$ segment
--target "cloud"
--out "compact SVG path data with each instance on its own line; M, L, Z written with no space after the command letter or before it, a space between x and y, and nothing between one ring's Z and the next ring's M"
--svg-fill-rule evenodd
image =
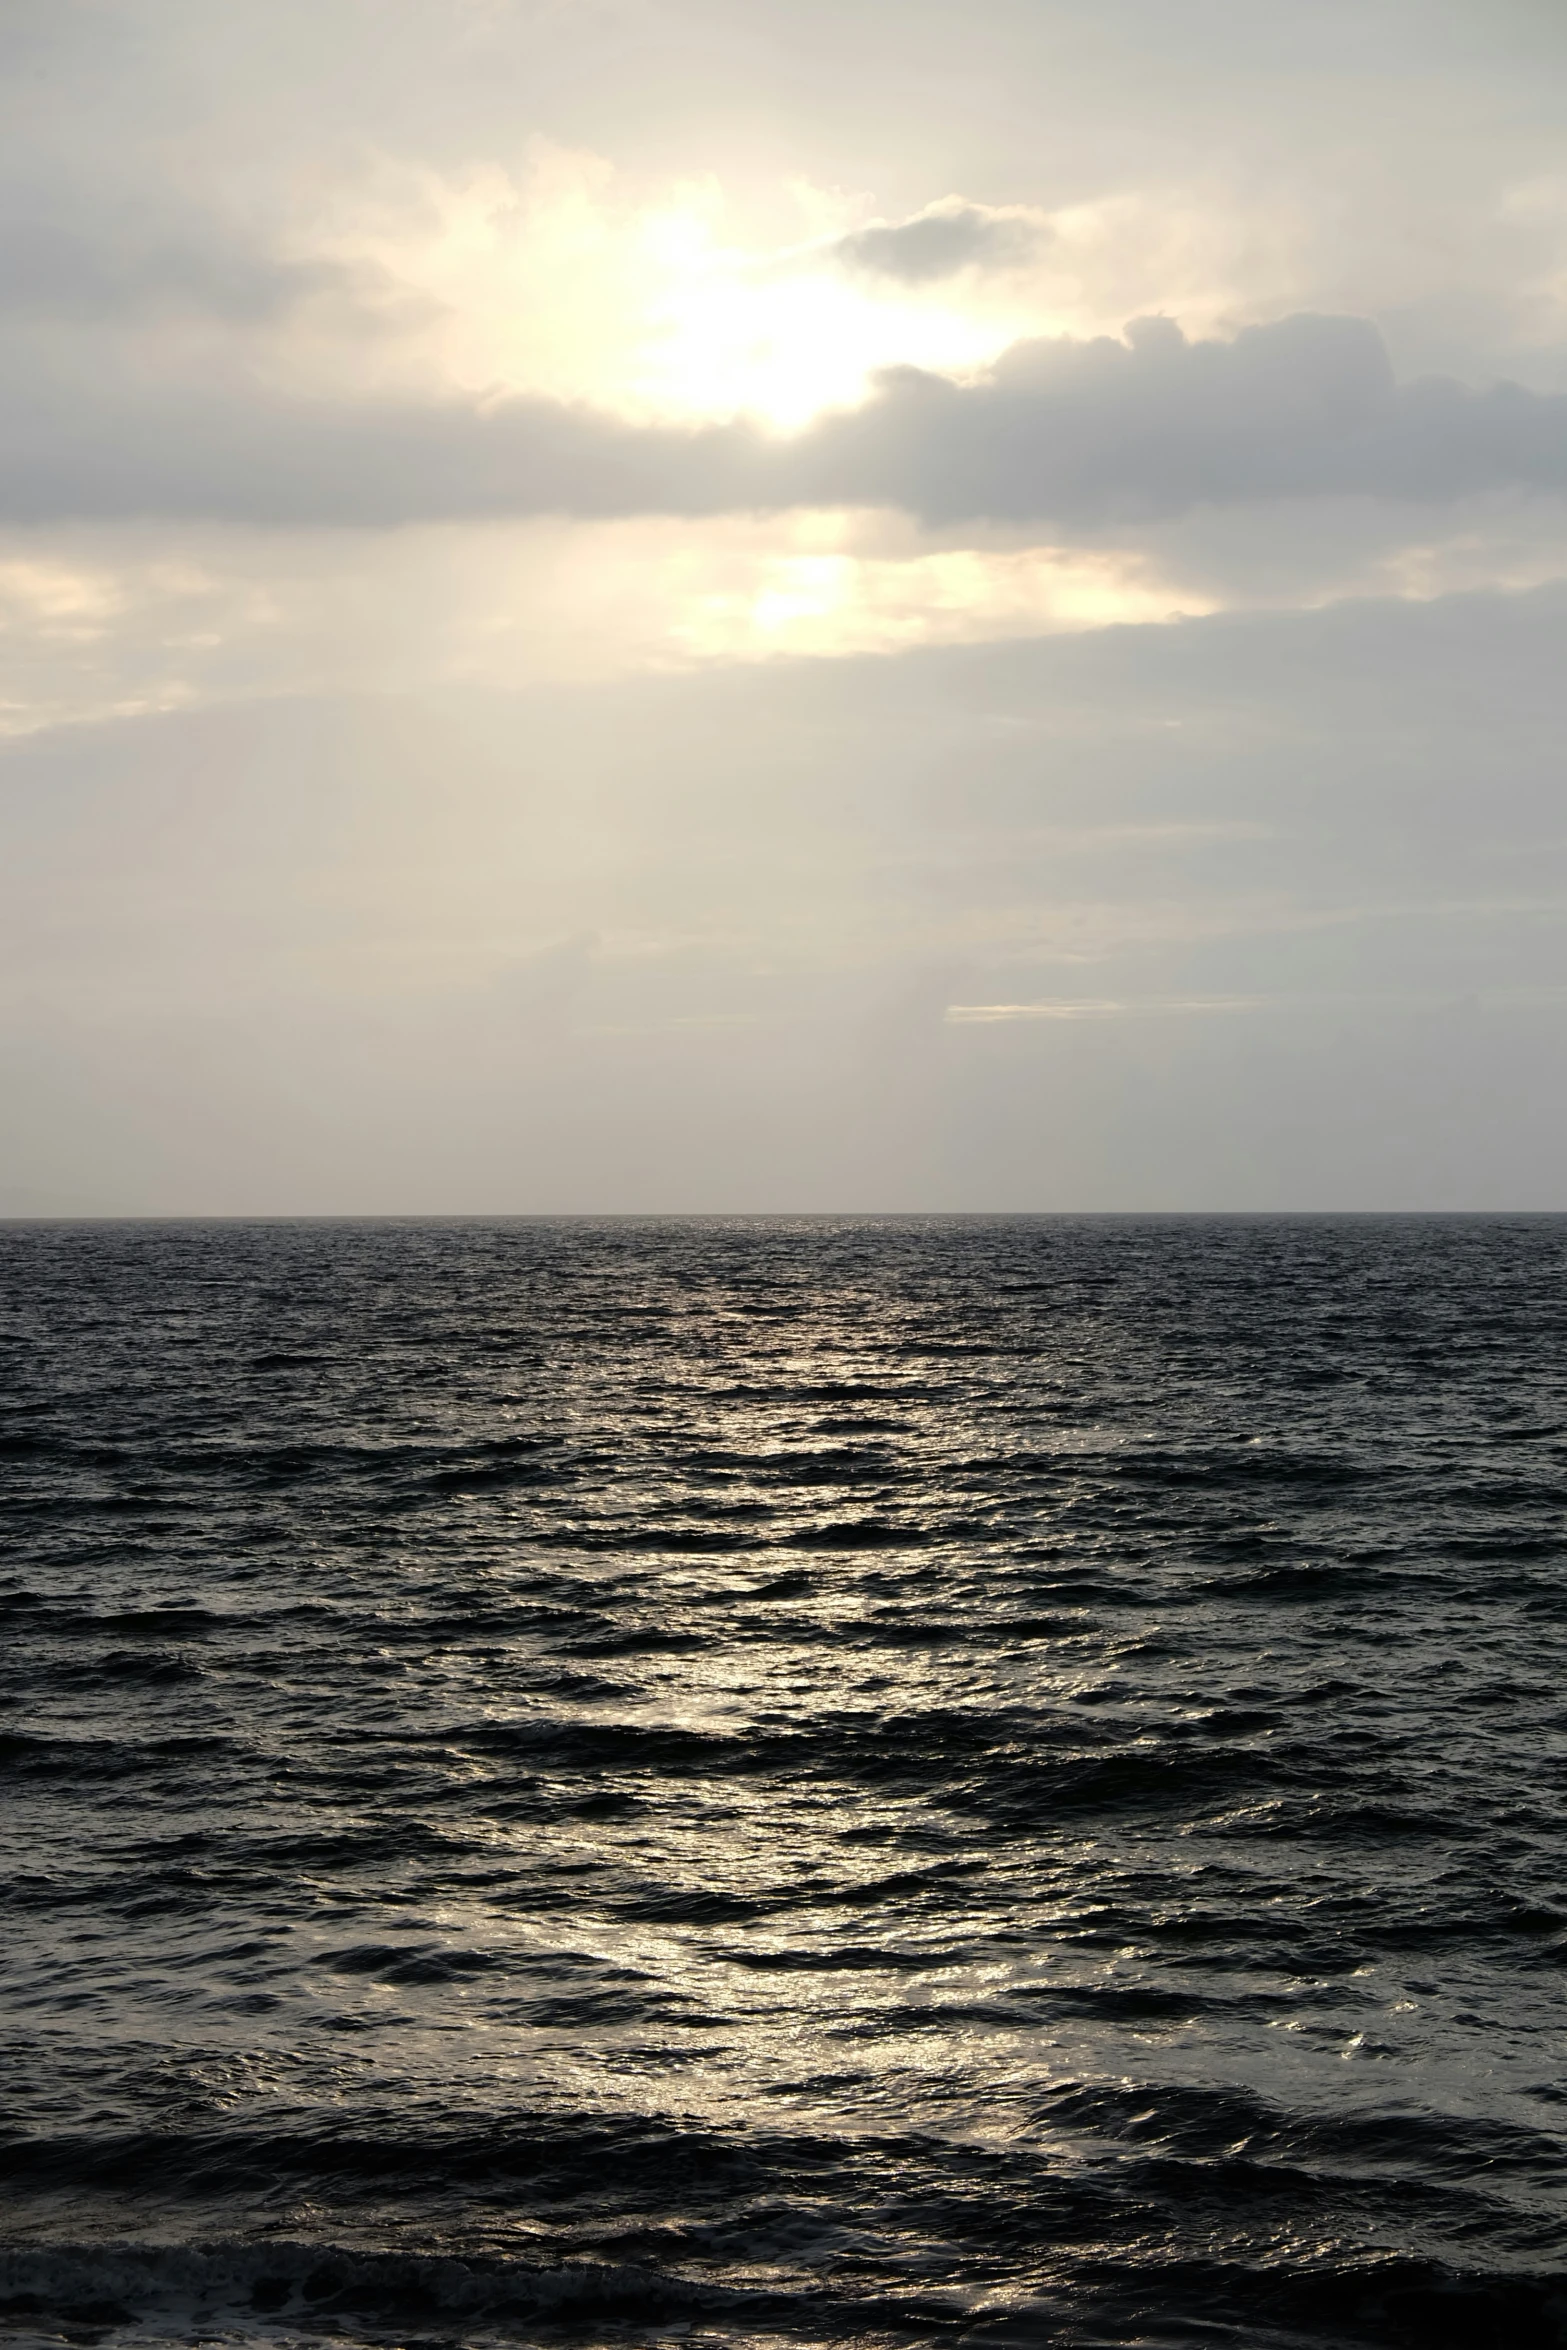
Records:
M115 323L171 310L204 312L227 323L242 325L275 321L315 294L349 291L352 273L328 262L286 262L237 242L121 232L107 237L98 226L89 234L53 219L14 214L0 219L0 312Z
M12 370L0 464L0 517L23 522L160 515L282 524L392 526L413 521L513 515L706 515L812 506L887 506L936 526L979 521L1085 528L1174 517L1199 507L1347 495L1440 502L1501 487L1567 490L1567 397L1503 384L1477 391L1445 377L1398 383L1375 326L1357 318L1302 315L1247 329L1230 341L1188 341L1171 320L1137 320L1125 337L1018 343L985 378L967 383L911 369L887 374L869 401L783 440L745 422L689 427L638 425L580 406L535 397L474 401L289 396L243 378L203 388L107 370L93 381L54 351Z
M827 257L850 272L916 285L936 282L969 268L1005 268L1024 263L1033 256L1045 232L1043 222L1019 210L993 209L949 198L898 224L879 223L844 237L827 249Z
M1346 494L1440 501L1506 484L1567 488L1567 399L1504 385L1480 392L1440 377L1398 384L1377 329L1362 319L1303 315L1242 331L1233 341L1190 341L1167 319L1136 320L1125 338L1016 344L984 380L968 386L912 370L894 373L870 407L823 422L800 457L819 498L897 505L932 523L978 518L1084 524L1166 518L1199 506Z
M294 526L394 527L408 522L527 515L620 516L653 513L706 514L803 502L770 482L765 437L744 427L689 431L638 428L556 401L517 398L487 409L461 402L308 399L239 384L200 394L126 382L112 391L71 381L42 377L9 402L0 465L0 514L20 522L175 517Z

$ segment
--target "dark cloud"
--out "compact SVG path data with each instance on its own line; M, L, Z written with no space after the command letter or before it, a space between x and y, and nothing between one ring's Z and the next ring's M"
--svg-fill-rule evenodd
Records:
M934 282L970 267L989 268L1014 266L1029 259L1041 241L1042 225L1015 213L1005 213L954 201L932 208L899 224L878 224L843 238L828 249L828 257L852 273L890 278L910 285Z
M1437 502L1502 486L1567 489L1567 399L1505 384L1479 391L1441 377L1398 383L1376 329L1363 319L1301 315L1221 341L1188 342L1169 320L1136 321L1125 339L1018 344L985 379L968 385L910 369L888 374L867 403L782 440L745 423L688 429L641 427L562 403L522 398L486 406L291 400L232 382L206 395L51 368L12 366L0 457L0 513L18 521L157 514L281 523L378 525L492 515L692 515L819 505L890 506L934 525L983 520L1067 528L1172 517L1201 506L1349 494Z
M351 291L351 273L331 265L290 263L232 242L120 232L81 232L28 206L0 214L0 312L109 323L172 311L200 311L231 325L260 324L280 319L310 296Z
M135 382L108 389L61 380L57 372L7 402L0 458L0 519L22 522L140 518L219 519L270 526L391 527L406 523L542 514L605 517L658 513L693 515L796 504L764 437L746 426L691 431L640 429L564 403L519 399L490 408L385 400L355 403L270 397L244 384L173 396Z
M1364 319L1303 315L1243 332L1232 342L1188 342L1171 320L1141 319L1119 340L1033 342L1015 346L984 381L967 387L911 370L894 373L870 407L825 421L800 454L821 498L898 506L934 523L978 518L1080 524L1170 517L1201 505L1344 494L1439 500L1505 484L1567 487L1567 399L1504 386L1478 392L1442 378L1398 384L1377 330Z

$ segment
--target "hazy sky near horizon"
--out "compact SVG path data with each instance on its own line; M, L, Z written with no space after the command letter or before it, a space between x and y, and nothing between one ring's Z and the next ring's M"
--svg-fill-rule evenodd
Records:
M1546 0L455 0L3 0L0 43L0 1214L1567 1206L1567 16Z

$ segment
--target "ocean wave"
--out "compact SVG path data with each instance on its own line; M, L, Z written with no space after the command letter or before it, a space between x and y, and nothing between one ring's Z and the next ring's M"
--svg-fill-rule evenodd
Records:
M1140 2276L1106 2260L1087 2264L1070 2291L1056 2278L981 2295L947 2293L913 2278L875 2287L849 2279L803 2283L780 2276L748 2287L633 2258L549 2262L479 2255L465 2257L279 2241L154 2249L130 2243L0 2251L0 2324L7 2334L103 2343L319 2340L322 2336L402 2343L424 2333L518 2339L542 2325L555 2340L602 2340L601 2328L712 2333L725 2343L837 2340L1017 2344L1045 2339L1116 2344L1227 2342L1277 2350L1329 2338L1343 2349L1429 2350L1433 2342L1554 2350L1567 2338L1567 2280L1550 2272L1502 2277L1393 2254L1318 2259L1286 2277L1268 2265L1193 2258L1153 2264Z

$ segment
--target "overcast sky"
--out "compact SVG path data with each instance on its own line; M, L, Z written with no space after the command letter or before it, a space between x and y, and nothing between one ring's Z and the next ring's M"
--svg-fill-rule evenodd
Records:
M1567 20L1555 0L498 0L0 0L0 1214L1567 1207Z

